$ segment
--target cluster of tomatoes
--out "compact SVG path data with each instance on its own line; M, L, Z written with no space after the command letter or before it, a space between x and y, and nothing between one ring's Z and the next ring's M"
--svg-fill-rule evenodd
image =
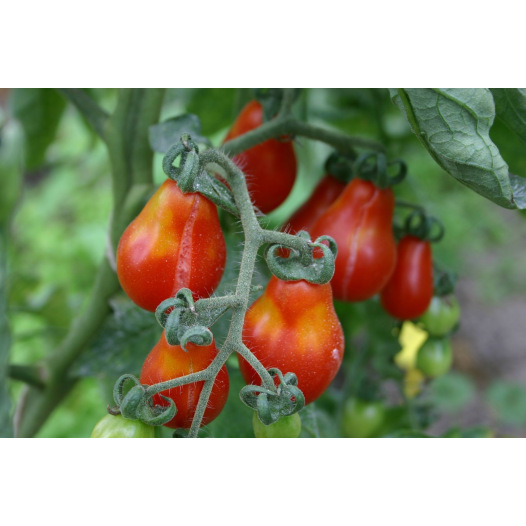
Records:
M381 302L388 313L401 320L418 318L427 311L433 296L433 268L430 242L413 235L404 235L397 244L393 233L394 195L390 187L381 188L372 181L356 177L346 184L328 173L320 182L309 199L283 227L292 234L308 231L312 240L327 234L337 242L338 250L333 279L324 286L303 281L282 281L273 275L262 295L254 302L246 314L243 332L243 342L267 369L272 367L295 373L307 404L320 397L336 376L342 362L344 350L344 334L334 308L333 298L345 301L364 301L380 293ZM122 236L117 250L117 273L123 289L136 305L153 312L159 304L182 288L189 288L196 299L210 297L222 278L226 261L225 243L215 205L198 193L182 193L175 181L169 179L163 183ZM292 142L271 139L244 152L234 159L246 174L248 187L255 208L266 214L281 205L290 193L296 178L297 164ZM150 385L207 369L217 354L215 343L201 347L190 343L185 348L167 343L165 332L147 357L141 370L140 383ZM203 386L203 381L170 389L161 393L175 402L178 413L165 425L172 428L190 428ZM216 378L202 422L204 426L219 415L226 402L229 386L228 371L224 365ZM254 100L244 108L225 139L232 139L261 125L264 119L261 104ZM265 427L254 417L255 436L298 436L302 425L297 414ZM239 357L240 370L247 383L259 385L262 381L247 361ZM157 405L166 406L169 402L158 394L152 400ZM433 357L431 351L421 364L423 370Z

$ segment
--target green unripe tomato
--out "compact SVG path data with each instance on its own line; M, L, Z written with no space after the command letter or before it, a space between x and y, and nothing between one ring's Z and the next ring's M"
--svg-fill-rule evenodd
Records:
M343 408L342 423L342 429L344 437L353 438L369 438L374 436L379 430L384 422L385 416L385 407L381 402L375 401L367 401L356 398L350 398L345 403Z
M458 301L454 295L440 297L436 296L432 298L431 302L427 310L420 318L420 320L424 326L425 330L432 336L443 336L451 332L458 323L460 316L460 307Z
M294 413L293 415L281 417L278 421L267 426L260 421L255 411L252 420L254 433L256 438L298 438L301 431L301 419L298 413Z
M453 353L449 339L445 338L429 338L419 350L417 356L417 368L425 375L432 378L435 378L448 372L452 364L453 358Z
M91 435L91 438L154 438L155 434L155 430L154 426L150 426L136 420L127 419L119 415L113 416L115 415L108 414L99 421L94 428Z

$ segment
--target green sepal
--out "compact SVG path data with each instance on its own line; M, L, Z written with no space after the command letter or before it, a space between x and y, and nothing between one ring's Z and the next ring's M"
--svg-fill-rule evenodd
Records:
M330 236L321 236L313 242L308 243L307 248L302 251L290 248L290 252L288 257L283 257L279 255L283 248L288 248L278 244L270 245L265 254L265 258L269 269L273 275L284 281L294 281L305 280L312 283L319 284L324 284L329 282L333 278L335 267L335 261L337 253L337 244ZM313 256L317 248L322 251L322 258L316 258ZM309 239L308 233L301 231L297 236ZM328 247L324 242L328 242Z
M399 233L399 236L401 234L413 236L425 241L432 242L437 242L441 240L445 233L445 228L441 221L434 217L428 215L422 210L414 210L407 218L403 227Z
M280 418L284 416L289 416L301 410L305 405L305 398L302 392L297 386L297 376L293 373L288 373L283 375L279 369L273 368L268 370L270 375L279 378L279 383L275 392L267 389L260 386L250 385L243 387L240 392L240 397L243 403L256 411L259 419L264 425L269 425L275 422Z
M380 189L385 189L402 182L407 174L407 166L405 162L399 159L388 162L384 153L367 153L359 156L354 163L354 173L355 177L372 182ZM393 165L398 168L394 173L390 173L390 169Z
M166 341L171 345L180 345L187 352L186 345L190 342L200 346L210 345L213 341L213 334L209 328L225 312L228 307L208 308L206 301L201 300L195 303L190 289L184 288L178 291L175 297L169 298L161 303L155 311L156 319L165 330Z
M126 374L120 377L115 384L113 392L114 400L117 405L117 407L110 410L111 415L120 413L125 418L133 420L139 420L146 424L154 426L159 426L171 421L177 412L175 402L171 399L163 395L159 395L170 404L167 406L153 405L152 398L147 396L146 391L147 386L141 385L139 380L134 375ZM124 396L123 393L124 384L130 379L135 385Z
M325 172L335 178L342 182L347 183L354 177L354 163L356 159L356 154L347 154L345 155L339 152L334 152L330 154L325 163Z
M177 182L178 187L185 193L192 192L197 192L206 197L216 205L239 217L239 213L233 195L228 187L214 176L203 169L200 162L198 146L194 142L189 134L182 134L180 142L171 147L163 158L163 170L168 177ZM180 162L178 167L174 166L174 162L180 157Z

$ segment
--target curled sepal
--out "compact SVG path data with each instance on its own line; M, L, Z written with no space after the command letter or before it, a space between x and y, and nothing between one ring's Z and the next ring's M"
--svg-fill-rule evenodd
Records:
M154 426L158 426L166 424L174 418L177 412L177 408L175 402L170 398L160 394L161 398L169 403L169 406L152 405L151 398L144 404L139 407L137 414L139 418L143 423Z
M414 210L407 218L404 225L403 230L406 235L410 235L429 242L437 242L441 240L445 233L445 229L441 221L434 217L427 215L423 210Z
M130 374L124 374L117 380L114 386L113 393L113 397L116 404L120 406L123 400L123 391L125 383L130 379L134 384L134 386L140 385L140 381L134 376Z
M278 278L284 281L292 281L305 280L312 283L319 284L324 284L329 282L333 278L335 267L335 260L337 253L337 244L330 236L321 236L313 242L309 242L304 250L300 250L289 248L290 252L288 257L281 257L283 246L277 244L269 246L265 254L265 258L270 271ZM305 232L300 232L297 236L304 237Z
M187 352L186 344L190 342L196 345L201 346L207 346L213 343L213 334L207 327L201 326L193 326L185 331L179 339L181 347Z
M171 345L181 345L186 352L186 344L190 342L202 346L210 345L213 340L213 335L209 328L228 308L225 304L214 308L210 307L205 299L194 302L191 290L184 287L178 291L175 297L169 298L161 303L156 310L155 315L158 322L164 329L167 342Z
M277 421L281 416L289 416L297 412L303 408L305 404L305 399L303 393L297 386L297 376L293 373L288 373L283 376L279 369L271 368L269 372L271 376L279 378L279 383L275 392L267 389L260 386L250 385L243 387L240 392L241 401L256 411L261 422L267 426Z
M182 134L180 142L171 147L165 155L163 159L163 170L168 177L176 181L178 186L182 192L186 193L191 192L198 192L206 197L215 204L235 215L239 215L234 198L229 188L215 177L207 172L201 165L198 146L194 142L189 134ZM173 164L180 158L178 168Z
M166 406L153 405L152 399L146 393L147 386L141 385L138 379L132 375L127 374L120 377L115 384L113 393L115 402L118 406L111 411L118 411L125 418L133 420L139 420L146 424L155 426L162 425L172 420L177 412L175 402L171 399L162 395L159 395L170 404ZM127 393L123 395L124 384L130 379L134 384Z
M361 179L371 181L378 187L382 189L388 188L403 181L407 173L407 166L404 161L398 159L388 162L384 153L366 153L359 156L354 163L354 175ZM395 167L395 171L390 167Z

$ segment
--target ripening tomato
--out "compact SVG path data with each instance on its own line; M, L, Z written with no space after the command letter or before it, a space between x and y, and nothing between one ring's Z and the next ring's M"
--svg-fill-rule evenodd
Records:
M335 264L335 272L331 282L335 298L344 301L361 301L370 298L379 292L385 285L393 272L396 260L396 245L392 230L392 221L394 209L394 195L391 189L380 189L371 182L353 178L333 204L321 215L312 228L311 237L315 239L323 235L330 235L338 244L338 253Z
M344 337L341 325L335 312L330 284L320 285L309 283L305 281L283 281L273 276L270 280L262 296L255 301L246 314L243 332L243 340L246 345L267 369L278 368L284 374L291 372L295 373L298 379L298 386L304 394L306 404L315 400L325 391L336 375L340 367L344 351ZM239 356L240 370L247 384L260 385L260 377L244 359Z
M180 345L171 346L167 343L164 330L161 338L148 355L141 370L140 380L141 384L150 385L166 381L206 369L217 355L217 349L214 342L207 346L198 346L192 343L187 344L188 353L184 351ZM174 400L177 408L177 412L174 418L164 426L172 428L190 428L198 403L204 382L196 382L167 390L160 393ZM222 410L227 400L229 387L229 379L227 370L224 365L216 377L201 425L206 425L216 418ZM157 394L153 398L154 404L168 407L169 403Z
M427 310L433 296L433 277L432 254L430 243L413 236L403 236L397 247L397 260L394 272L381 293L381 302L385 310L394 317L403 320L417 318Z
M91 435L91 438L154 438L155 434L155 428L140 421L127 419L120 415L114 415L108 414L96 423Z
M291 191L295 181L297 170L297 162L292 143L280 141L275 139L270 139L237 155L233 159L241 168L247 177L247 185L254 205L263 213L267 213L275 209L283 203ZM254 100L250 102L243 108L223 142L228 141L257 128L263 124L263 109L260 103Z
M307 201L293 214L282 230L295 234L302 230L310 232L316 221L337 198L342 192L346 185L345 183L328 174L320 181Z
M221 230L216 206L209 200L197 193L182 193L174 180L167 179L154 194L134 221L127 227L120 240L117 252L117 273L122 287L128 296L139 306L153 312L161 302L177 293L179 289L186 287L192 290L195 298L210 296L220 282L225 267L226 253L225 241Z

